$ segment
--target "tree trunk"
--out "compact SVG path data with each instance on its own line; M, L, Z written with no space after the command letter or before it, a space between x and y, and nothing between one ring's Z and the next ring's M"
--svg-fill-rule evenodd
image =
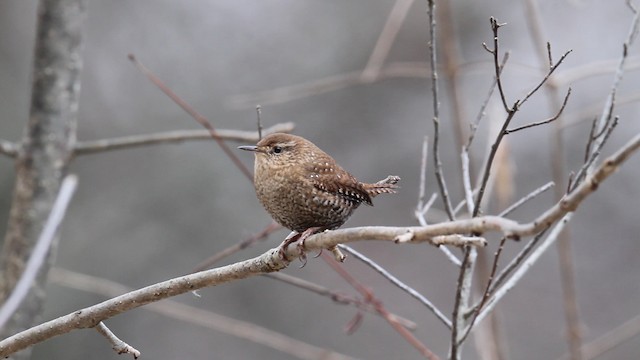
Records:
M41 0L38 9L38 19L32 77L32 90L30 115L16 161L16 178L8 226L0 261L0 304L7 299L23 271L51 209L72 153L76 137L77 112L80 86L82 27L85 16L85 0ZM47 274L54 258L57 240L53 242L46 261L29 293L13 317L1 331L2 338L34 325L42 311L44 299ZM24 352L13 358L27 358L29 354Z

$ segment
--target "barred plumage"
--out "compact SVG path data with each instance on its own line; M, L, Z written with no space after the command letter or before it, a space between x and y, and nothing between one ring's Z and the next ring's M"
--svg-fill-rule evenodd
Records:
M356 178L337 164L335 160L311 142L301 137L289 134L277 133L266 136L255 146L240 146L241 149L255 152L254 184L258 198L269 214L280 224L294 231L301 233L311 228L326 229L335 229L341 226L361 203L372 205L372 198L383 193L395 193L397 188L396 183L401 179L396 176L390 176L380 182L372 184L359 182Z

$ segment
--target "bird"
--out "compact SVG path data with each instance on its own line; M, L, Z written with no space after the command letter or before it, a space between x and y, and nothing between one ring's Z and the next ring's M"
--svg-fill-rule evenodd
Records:
M303 258L304 239L316 233L336 229L343 225L357 208L363 203L372 206L372 199L382 193L396 193L400 177L392 175L375 183L361 183L351 174L342 168L333 158L310 141L302 137L285 133L273 133L264 137L254 146L238 146L239 149L254 152L255 156L254 167L254 185L257 197L262 205L277 223L293 231L279 247L281 257L286 258L284 254L287 246L299 239L300 254Z

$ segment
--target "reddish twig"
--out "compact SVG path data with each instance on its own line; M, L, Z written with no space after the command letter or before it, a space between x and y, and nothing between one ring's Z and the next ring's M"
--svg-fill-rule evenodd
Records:
M322 254L322 257L328 265L364 297L367 301L373 305L377 312L387 320L393 328L421 353L426 358L432 360L439 360L439 357L432 352L406 328L395 319L391 315L389 312L378 299L376 299L372 291L363 285L350 274L336 261L329 255Z
M249 170L240 160L224 141L217 133L211 122L198 112L190 105L176 94L167 86L150 70L139 61L136 58L133 54L129 54L128 58L148 79L177 104L199 123L210 132L211 136L217 143L221 147L224 152L249 180L252 181L253 177Z

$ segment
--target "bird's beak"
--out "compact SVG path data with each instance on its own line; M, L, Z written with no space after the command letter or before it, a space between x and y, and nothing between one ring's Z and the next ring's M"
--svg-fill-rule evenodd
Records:
M259 151L257 146L240 146L237 148L243 150L248 151L257 152Z

